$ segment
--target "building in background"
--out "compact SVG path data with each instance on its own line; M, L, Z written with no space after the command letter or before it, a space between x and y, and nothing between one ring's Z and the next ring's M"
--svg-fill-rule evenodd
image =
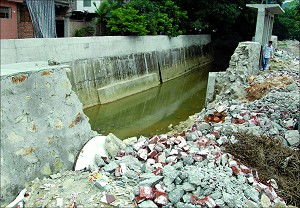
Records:
M19 16L18 9L19 5L22 4L23 0L1 0L0 3L0 38L3 39L13 39L18 38L18 20Z
M103 0L74 0L73 3L72 9L68 14L68 15L64 17L64 37L72 37L75 35L75 31L78 29L85 27L90 24L92 20L96 15L95 13L96 9L95 4L98 8L99 6Z
M99 6L102 0L76 0L74 6L74 11L84 12L91 13L95 13L95 9L96 9L94 5L94 2L98 8L98 6Z
M87 26L96 15L95 13L96 7L95 9L94 2L98 7L102 0L55 0L55 11L56 33L56 37L73 37L76 30L81 28ZM27 7L26 0L0 0L0 39L6 39L29 38L34 38L34 28L32 22L31 16L29 12Z

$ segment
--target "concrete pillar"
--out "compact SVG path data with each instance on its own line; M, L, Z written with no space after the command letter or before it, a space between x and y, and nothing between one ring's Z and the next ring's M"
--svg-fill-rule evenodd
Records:
M269 17L268 12L266 12L265 17L265 24L263 36L262 39L263 37L262 45L265 45L267 41L267 37L269 32Z
M264 45L269 41L270 29L270 16L268 11L266 14L266 25L265 29L264 40L263 45Z
M263 37L265 26L265 10L263 9L259 9L258 12L256 25L255 40L257 42L263 43L264 42Z
M272 38L272 34L274 22L274 15L271 15L271 20L270 27L270 31L269 40L273 39Z
M64 18L64 37L70 37L71 36L70 33L70 17L66 16Z
M279 14L284 13L284 11L280 6L279 4L247 4L246 6L251 8L255 8L258 10L256 28L255 37L255 41L260 43L263 45L267 43L271 38L274 20L274 14Z

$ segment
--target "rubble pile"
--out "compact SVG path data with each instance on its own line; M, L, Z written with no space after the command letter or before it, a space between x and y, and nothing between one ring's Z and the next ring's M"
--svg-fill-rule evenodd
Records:
M58 173L50 176L50 178L45 178L41 180L37 179L31 182L26 191L26 194L24 199L25 207L96 207L100 205L103 206L110 204L116 206L134 207L132 200L134 196L131 196L134 189L134 187L119 181L114 178L104 175L97 171L93 172L75 171L65 171L67 172Z
M259 136L259 135L270 136L280 141L284 146L288 146L298 148L300 143L299 128L299 119L300 97L299 93L300 85L299 72L293 71L275 71L273 72L265 73L256 77L253 82L260 83L273 77L268 88L268 94L252 102L245 102L238 100L218 100L208 105L206 110L198 114L197 123L207 121L208 116L212 116L218 114L227 114L222 123L220 119L214 117L208 126L204 129L206 133L213 132L209 138L216 138L216 135L224 134L221 140L217 140L218 144L220 144L228 142L228 137L234 133L241 132L253 134ZM276 77L285 78L290 82L277 81Z
M249 74L253 67L249 66L247 72L243 72L242 68L250 63L244 62L256 48L246 43L237 49L236 61L231 63L232 67L234 62L240 69L234 72L233 68L227 72L218 81L218 94L215 100L199 113L192 117L193 124L181 132L158 135L148 138L142 136L138 138L134 137L121 141L112 134L107 136L105 143L106 156L96 154L94 159L85 171L67 172L52 175L50 179L36 180L27 186L26 193L20 203L27 207L37 206L46 207L92 207L103 205L126 207L239 207L286 207L284 200L277 195L278 186L275 180L271 179L265 183L261 181L257 171L240 163L238 159L225 152L224 146L229 143L237 143L234 133L245 133L245 135L268 136L278 141L278 145L282 145L298 151L300 143L299 128L299 113L300 103L299 90L300 86L299 71L288 68L263 72L256 74ZM256 93L261 85L265 85L265 92L250 98L248 93ZM293 56L283 61L300 62Z
M241 164L233 158L233 156L222 151L219 144L208 135L203 134L200 129L209 129L209 125L203 123L192 127L188 132L172 136L165 135L155 136L151 138L140 137L136 143L129 143L124 150L120 150L116 156L111 158L101 157L97 159L99 168L91 173L87 172L68 172L51 175L52 179L34 180L28 190L25 199L25 207L38 206L67 206L71 207L80 206L96 206L103 203L116 206L163 207L196 207L200 205L210 207L222 206L237 207L256 207L260 206L267 207L271 205L284 205L284 201L275 193L276 183L262 184L259 180L257 172ZM229 139L234 142L234 136ZM112 149L108 154L116 151Z
M300 143L299 126L300 116L299 112L300 106L300 99L299 95L300 85L299 62L299 57L285 51L277 50L272 65L280 69L263 71L259 73L249 73L249 69L237 67L237 70L231 66L224 73L219 73L216 86L218 93L214 102L208 104L207 109L199 114L197 121L199 122L207 120L205 116L215 114L213 113L224 111L227 116L223 123L211 122L214 131L219 131L227 135L238 132L249 133L257 136L261 135L270 136L285 145L294 148L299 148ZM250 45L245 46L241 43L232 57L240 57L233 59L236 66L243 65L244 61L243 55L253 47ZM229 142L226 137L218 143ZM284 63L284 68L277 63Z
M216 89L217 99L220 100L223 98L226 99L241 99L245 98L245 90L242 86L247 85L247 80L249 76L256 75L258 71L257 70L258 65L260 57L259 55L261 47L259 43L253 42L241 42L236 49L231 57L230 61L229 66L225 72L218 73L216 80Z
M135 152L130 152L138 158L145 161L143 172L138 179L139 190L135 199L140 207L155 207L159 206L168 207L195 207L199 205L211 207L221 206L240 207L259 206L272 205L283 202L277 195L271 185L268 186L260 183L256 172L237 162L231 155L224 153L216 142L210 139L198 129L205 128L203 125L196 125L190 130L183 134L170 137L165 135L155 136L149 139L140 138L136 144L132 146ZM234 136L230 139L234 140Z

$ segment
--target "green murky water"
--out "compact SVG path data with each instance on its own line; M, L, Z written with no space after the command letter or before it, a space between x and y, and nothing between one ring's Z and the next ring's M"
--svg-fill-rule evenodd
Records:
M125 139L132 136L142 135L147 136L164 133L168 132L168 126L171 124L176 125L181 121L186 120L189 116L201 111L205 102L205 96L207 84L207 78L208 74L206 69L200 69L167 82L157 87L151 89L122 99L114 102L102 105L98 105L84 110L85 114L89 117L92 129L102 134L106 135L112 133L122 139Z

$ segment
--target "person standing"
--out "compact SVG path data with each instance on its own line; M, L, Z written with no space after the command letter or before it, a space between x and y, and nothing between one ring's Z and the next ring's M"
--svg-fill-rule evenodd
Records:
M262 66L262 70L265 70L267 68L270 58L273 58L274 49L272 45L272 41L269 41L268 44L266 44L263 48L263 53Z

